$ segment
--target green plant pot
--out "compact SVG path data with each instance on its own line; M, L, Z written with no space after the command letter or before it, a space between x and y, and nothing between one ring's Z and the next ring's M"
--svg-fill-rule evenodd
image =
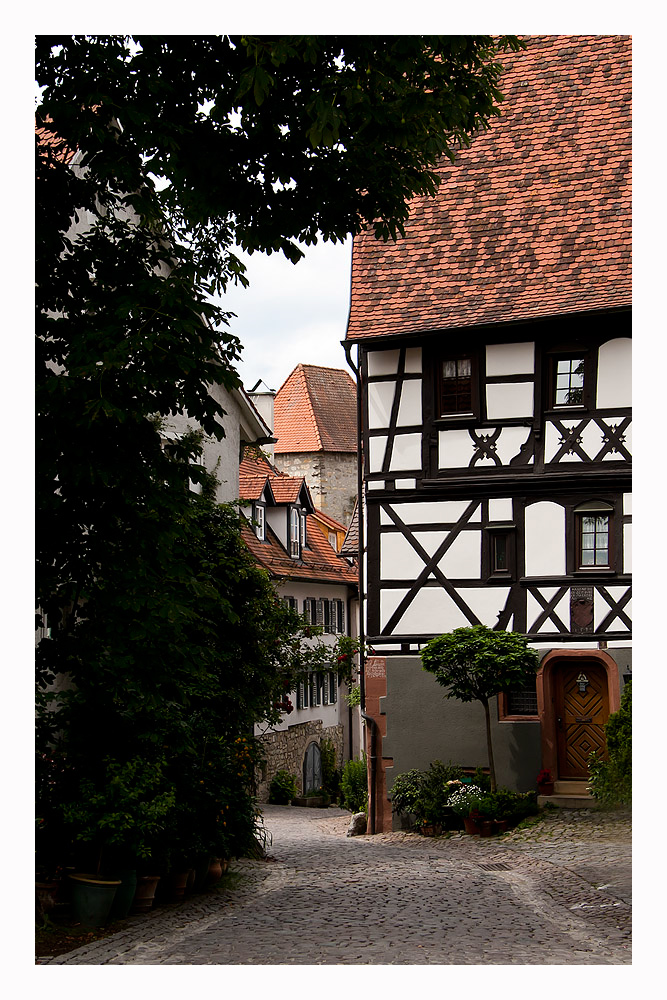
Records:
M124 919L128 916L133 903L136 892L137 882L137 872L133 869L121 870L115 873L121 883L118 888L111 907L110 916L110 920L119 920Z
M105 925L108 921L112 905L118 888L121 884L121 880L104 880L98 879L91 875L76 874L69 876L71 884L72 904L75 919L85 928L93 928Z

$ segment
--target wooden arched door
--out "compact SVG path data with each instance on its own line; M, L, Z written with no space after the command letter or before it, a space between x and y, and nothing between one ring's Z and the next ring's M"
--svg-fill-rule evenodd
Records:
M555 672L555 695L558 777L566 779L586 779L589 775L587 764L590 753L596 751L606 754L604 726L609 716L609 696L607 674L602 666L591 660L577 659L560 663Z
M314 791L319 791L322 786L322 778L321 755L320 747L317 743L313 742L307 748L304 760L303 769L303 788L304 794Z

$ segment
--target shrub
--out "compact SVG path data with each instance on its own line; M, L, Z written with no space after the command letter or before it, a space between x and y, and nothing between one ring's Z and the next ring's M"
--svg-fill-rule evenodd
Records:
M590 778L589 788L595 799L605 806L630 805L632 798L632 704L631 681L627 681L624 687L619 711L610 715L605 727L605 733L607 742L608 760L604 760L595 752L590 755L588 763Z
M464 785L459 788L450 794L448 805L454 811L457 816L467 817L472 809L477 808L483 797L483 791L477 786L471 784L469 785Z
M506 820L509 826L513 826L530 815L538 814L536 794L533 792L519 793L504 787L500 787L496 792L489 792L482 796L476 807L483 816L490 819Z
M288 804L297 794L297 781L295 776L285 770L280 769L275 775L270 783L269 796L269 803L278 804Z
M335 747L332 741L327 739L323 739L320 744L322 775L322 788L331 798L335 802L339 801L341 792L341 770L336 768L336 756Z
M342 807L354 813L362 812L367 810L368 796L366 757L365 752L361 759L347 761L343 769L341 780L342 799L341 803Z
M448 815L448 800L452 789L448 782L459 781L465 776L461 767L450 762L446 764L436 759L429 766L428 771L411 770L397 776L391 791L392 806L396 812L414 814L418 824L444 824Z

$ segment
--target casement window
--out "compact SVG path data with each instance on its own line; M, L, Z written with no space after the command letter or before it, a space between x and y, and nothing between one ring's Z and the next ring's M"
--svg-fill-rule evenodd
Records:
M328 532L328 539L330 544L335 551L339 551L338 550L337 536L335 532Z
M322 627L325 633L336 634L345 634L345 602L341 599L312 598L304 600L303 613L309 623Z
M600 501L589 501L578 506L574 509L576 542L576 568L581 571L600 569L608 569L612 567L612 557L611 536L613 508L610 504Z
M499 524L487 526L484 533L484 575L490 580L507 580L515 579L516 573L516 530L514 525Z
M301 525L300 512L297 508L291 507L290 510L290 556L293 558L300 558L301 554Z
M336 672L325 671L310 673L306 679L298 683L296 694L296 710L336 704L337 700L338 681Z
M301 550L307 546L307 517L305 513L300 513L300 540Z
M283 602L290 608L298 612L298 602L296 598L288 596L283 597Z
M552 367L551 374L551 404L553 408L580 406L584 405L585 375L585 355L581 352L568 355L555 356L551 360Z
M265 514L265 509L263 504L253 504L253 514L254 528L256 536L259 540L264 541L266 537Z
M451 415L474 414L476 406L476 395L474 381L474 358L470 355L442 357L439 363L438 394L438 416L445 417Z
M536 685L534 680L532 683L508 692L498 694L498 707L499 721L534 721L538 719L538 709Z

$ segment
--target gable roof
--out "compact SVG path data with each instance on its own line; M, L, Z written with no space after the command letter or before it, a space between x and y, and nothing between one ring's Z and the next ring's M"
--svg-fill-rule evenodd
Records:
M239 494L241 499L258 501L266 489L265 498L269 501L278 504L301 504L312 511L314 507L310 493L304 477L292 477L277 470L262 454L251 448L245 448L239 468Z
M405 237L383 245L367 230L353 241L351 304L347 340L357 341L375 337L534 319L558 314L627 307L631 301L631 39L626 36L541 36L523 36L528 49L501 57L505 67L500 86L505 96L501 117L457 154L456 163L443 162L437 170L442 180L436 198L414 198Z
M268 571L273 577L285 580L309 581L325 584L334 584L355 588L359 584L356 568L350 565L346 560L339 557L318 527L313 515L307 515L307 547L302 549L301 559L297 561L290 557L268 524L266 526L266 541L259 541L249 524L242 527L242 535L247 546L257 563Z
M277 440L274 450L276 454L299 452L357 452L356 417L356 384L349 374L341 369L299 364L293 371L277 392L274 403L274 434Z

